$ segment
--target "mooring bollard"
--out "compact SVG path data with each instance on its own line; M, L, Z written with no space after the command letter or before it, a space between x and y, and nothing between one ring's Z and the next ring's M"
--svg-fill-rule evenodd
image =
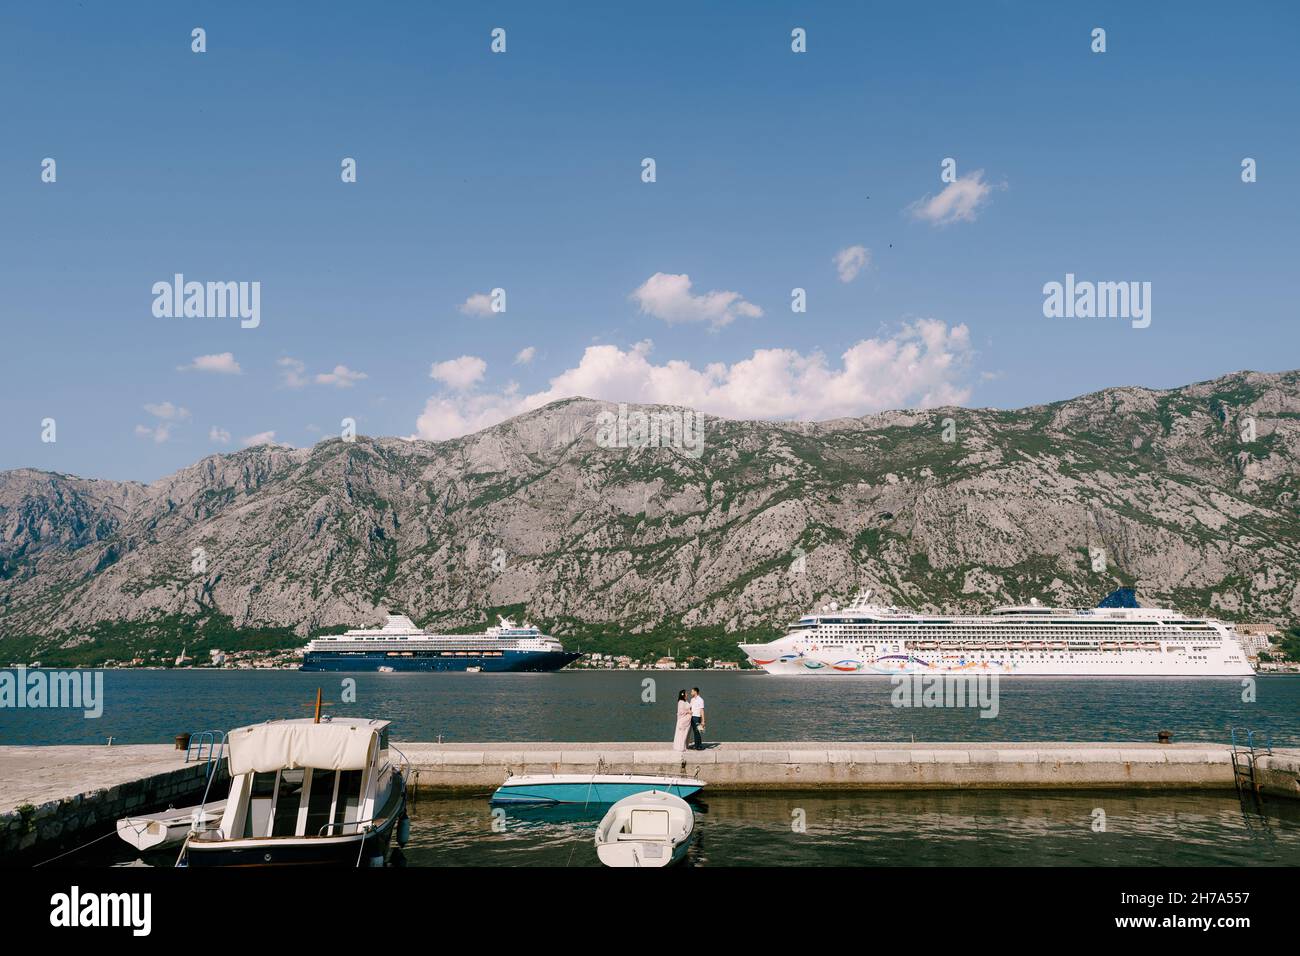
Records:
M183 733L175 735L175 749L188 751L191 738L191 733Z
M1159 744L1170 744L1172 741L1172 731L1160 731L1157 736Z

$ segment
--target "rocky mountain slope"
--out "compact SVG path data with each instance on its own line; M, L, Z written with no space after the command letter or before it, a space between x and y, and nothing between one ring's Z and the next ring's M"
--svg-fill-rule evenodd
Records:
M400 608L422 623L451 627L481 622L487 609L515 607L559 634L705 628L732 631L774 627L795 613L866 586L899 604L934 610L982 609L1011 599L1089 605L1117 583L1135 584L1143 600L1236 619L1294 622L1300 615L1300 374L1243 372L1173 390L1115 388L1058 403L1012 411L965 409L904 411L812 424L707 419L704 452L697 458L680 449L600 447L597 416L615 406L584 399L562 401L461 439L438 443L382 438L324 441L307 450L262 446L208 458L153 484L100 481L24 469L0 473L0 636L34 653L96 639L108 624L226 619L232 627L279 626L303 635L322 626L374 623L386 608Z

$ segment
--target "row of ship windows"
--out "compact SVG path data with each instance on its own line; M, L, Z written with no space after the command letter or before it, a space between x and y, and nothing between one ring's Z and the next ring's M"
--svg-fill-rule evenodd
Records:
M994 661L1005 660L1056 660L1069 661L1092 660L1114 660L1113 656L1106 654L1091 653L1047 654L1012 652L1003 655L975 652L969 655L949 655L942 659L948 661L966 661L987 658ZM1208 655L1189 654L1179 655L1181 660L1208 660ZM1157 655L1162 652L1144 652L1150 654Z
M810 649L814 651L843 651L859 653L901 653L901 648L859 646L840 644L821 644ZM1107 653L1124 652L1142 652L1161 653L1163 649L1151 647L1129 647L1117 646L1102 648L1070 648L1071 655L1094 650L1103 650ZM940 650L944 653L956 653L968 651L974 653L985 654L1003 650L1003 648L983 648L978 646L966 647L950 644ZM1218 647L1191 647L1192 653L1217 650ZM1024 653L1027 649L1022 646L1004 648L1011 653ZM1186 652L1184 647L1169 648L1169 652ZM910 651L934 650L934 648L909 648Z
M1202 622L1197 623L1170 621L1140 621L1118 622L1090 621L1080 622L1031 620L1022 622L990 624L970 624L962 622L834 622L824 621L819 624L803 622L789 626L791 630L799 630L852 628L857 629L886 627L893 630L930 629L939 628L946 631L958 629L995 629L999 630L1045 628L1068 628L1072 630L1104 628L1110 630L1138 627L1143 628L1159 627L1166 628L1176 628L1186 631L1200 631L1215 630L1212 626Z
M1035 641L1052 640L1056 641L1141 640L1184 643L1217 640L1217 636L1212 637L1158 634L1138 635L1130 634L1118 635L1099 632L1066 635L1045 633L1041 634L1007 634L980 632L930 634L924 632L920 634L902 635L813 634L800 636L805 640L839 640L859 638L894 641L906 641L912 643L919 641L940 641L947 642L972 640L1021 641L1031 640Z
M402 652L390 651L384 656L397 658L424 657L503 657L503 651L448 651ZM368 655L373 652L359 651L338 651L338 656L357 656Z
M1010 628L1000 627L939 627L891 628L887 631L876 628L860 628L838 627L815 628L793 627L791 631L804 631L828 633L887 633L904 637L910 637L916 635L940 635L946 633L1013 633ZM1108 633L1108 635L1121 635L1128 632L1112 627L1070 627L1070 633ZM1175 631L1160 631L1172 637L1181 633L1217 633L1213 627L1182 627ZM1062 633L1051 628L1030 628L1030 633ZM1023 632L1025 628L1014 630Z
M485 647L485 642L479 641L462 641L458 642L440 641L436 643L428 642L409 642L402 642L399 646L410 648L414 650L439 650L458 647L470 649ZM333 652L339 652L365 646L355 642L332 642L325 644L313 642L313 648ZM515 649L536 646L536 642L531 642L513 641L492 641L490 646L507 649ZM373 652L377 649L365 648L369 652ZM393 642L386 642L391 646Z

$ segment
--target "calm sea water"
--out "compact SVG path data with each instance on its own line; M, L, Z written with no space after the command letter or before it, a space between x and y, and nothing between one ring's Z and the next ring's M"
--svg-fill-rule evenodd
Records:
M690 864L727 866L1050 865L1300 865L1300 805L1270 803L1268 816L1244 815L1235 794L1011 793L969 791L937 793L768 794L707 796L705 812L696 811L696 837L687 859ZM403 855L407 864L422 866L597 866L593 835L601 812L516 809L507 813L504 832L494 832L486 798L427 800L420 796L414 808L412 838ZM1092 829L1098 808L1105 812L1105 833Z
M935 793L780 793L708 795L696 811L696 831L686 862L695 866L846 866L1159 865L1163 866L1300 865L1300 804L1273 802L1267 805L1267 815L1244 814L1234 793L1069 793L968 791ZM392 862L408 866L598 866L593 839L603 808L510 809L497 829L485 794L439 800L420 794L411 807L412 841ZM64 862L75 866L174 865L176 851L150 855L143 861L122 841L109 837ZM1105 812L1105 832L1093 829L1100 810Z
M1255 702L1243 702L1242 682L1235 679L1003 679L999 686L999 714L986 720L974 709L910 709L891 706L888 679L777 677L760 673L690 672L563 672L551 674L355 674L355 702L344 702L344 676L292 671L104 671L104 715L88 720L75 710L0 708L0 744L102 743L110 735L119 743L170 742L175 734L210 729L223 730L276 717L308 716L318 686L332 715L382 717L393 721L393 738L402 741L495 742L526 741L668 741L672 737L677 689L699 685L706 700L709 739L737 741L861 740L880 741L1153 740L1159 730L1172 730L1175 740L1227 741L1230 726L1244 726L1271 734L1275 746L1300 746L1300 676L1257 677Z
M1178 740L1226 741L1231 726L1248 726L1271 734L1275 745L1300 745L1300 677L1262 677L1256 681L1257 701L1246 703L1238 680L1002 680L996 719L981 719L976 710L896 708L888 680L784 677L745 673L579 672L536 675L444 674L356 674L356 702L344 702L342 676L290 671L106 671L104 715L96 720L60 710L0 710L0 743L99 743L111 735L120 743L166 742L177 732L230 728L274 717L305 716L319 686L332 714L378 716L393 720L395 739L413 741L643 741L671 739L676 690L698 684L706 699L710 738L736 741L827 740L1153 740L1158 730L1171 730ZM709 794L697 815L697 835L688 860L695 865L970 865L1133 864L1185 865L1300 864L1300 804L1271 802L1266 815L1244 814L1234 793L1063 793L946 792ZM601 811L566 808L507 811L504 831L495 830L487 793L451 798L416 797L411 842L399 860L412 866L497 865L597 866L592 839ZM111 838L88 848L75 862L90 865L134 863L133 851ZM1092 829L1098 807L1107 815L1105 833ZM168 866L173 854L147 861Z

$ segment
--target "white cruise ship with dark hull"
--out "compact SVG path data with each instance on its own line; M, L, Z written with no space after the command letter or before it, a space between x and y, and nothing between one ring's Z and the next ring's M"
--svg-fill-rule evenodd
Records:
M530 624L517 625L508 618L500 618L500 623L479 634L431 634L420 628L404 615L389 615L383 628L350 630L343 634L315 637L306 647L301 669L307 671L426 671L543 672L558 670L579 657L577 653L566 652L559 641Z
M832 604L788 626L785 635L767 644L740 644L752 664L774 674L886 676L901 674L995 674L1007 676L1161 677L1250 677L1254 672L1231 625L1218 620L1188 616L1169 609L1139 607L1132 589L1122 588L1108 595L1097 608L1056 609L1037 604L998 607L985 616L921 614L889 605L872 604L866 594L844 609Z

